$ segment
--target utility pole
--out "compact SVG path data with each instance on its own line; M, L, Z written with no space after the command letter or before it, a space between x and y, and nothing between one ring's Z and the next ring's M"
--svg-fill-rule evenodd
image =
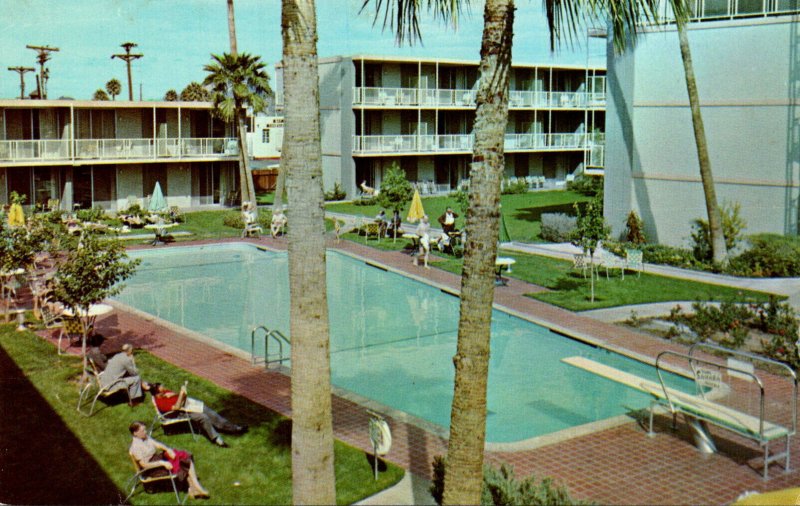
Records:
M47 99L47 81L49 78L49 70L44 67L45 63L50 60L50 52L59 52L59 48L44 46L25 45L28 48L37 51L37 60L39 64L39 75L37 78L37 83L39 99Z
M111 59L118 58L126 62L127 66L127 71L129 95L129 100L133 102L132 74L131 76L131 61L141 58L144 54L132 54L130 50L134 47L137 47L137 44L132 42L126 42L120 45L126 50L125 54L112 54Z
M20 99L25 99L25 87L24 74L28 72L35 72L35 68L29 67L18 66L16 67L8 67L8 71L13 71L18 73L20 78Z

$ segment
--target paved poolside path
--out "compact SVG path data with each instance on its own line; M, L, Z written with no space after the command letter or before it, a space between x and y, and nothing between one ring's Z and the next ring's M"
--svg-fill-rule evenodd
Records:
M504 462L514 465L517 476L551 476L560 484L566 485L573 497L604 504L728 504L745 490L765 491L800 485L800 471L783 474L779 466L771 466L771 481L763 482L758 471L760 452L757 446L723 432L714 431L721 453L701 455L692 444L691 436L681 429L676 433L670 432L667 418L658 417L657 437L649 438L635 420L629 419L620 425L564 440L532 442L529 449L514 451L507 449L487 451L487 460L496 464ZM162 325L153 318L118 310L97 320L98 331L109 338L104 345L104 351L118 348L122 342L131 342L172 363L285 415L291 416L289 377L251 365L248 360L195 340L174 327ZM626 350L628 354L652 359L660 350L680 348L673 344L536 301L521 295L543 289L511 278L507 287L496 288L496 303L553 329L615 349ZM446 453L447 440L434 433L396 418L389 417L394 443L388 459L407 469L415 476L429 479L432 457ZM348 241L331 242L330 246L457 291L461 278L444 271L413 266L404 253L381 251ZM363 407L338 396L333 401L334 430L337 438L368 451L370 447L367 435L368 416ZM375 500L389 504L405 499L409 503L426 503L430 498L408 494L401 497L388 495ZM285 249L286 239L263 239L246 241L277 249ZM796 441L792 446L792 467L800 467L800 450Z

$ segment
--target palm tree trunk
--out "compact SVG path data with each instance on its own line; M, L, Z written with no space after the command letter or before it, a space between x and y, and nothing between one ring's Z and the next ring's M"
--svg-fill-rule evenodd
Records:
M292 375L292 487L294 504L334 504L336 500L332 424L328 309L326 295L326 270L319 106L319 88L316 44L317 40L315 5L313 0L282 0L282 25L285 107L285 128L281 162L287 173L289 212L288 250L291 306L290 315Z
M715 188L705 132L700 107L696 81L688 39L686 32L685 21L678 19L676 23L685 75L686 84L691 112L701 177L705 200L708 219L710 240L714 263L723 264L727 261L727 250L721 222L721 216L715 192Z
M256 200L253 178L249 165L249 158L246 139L246 129L244 121L244 111L242 107L237 110L237 127L239 150L240 184L242 198L242 202L249 201L255 206Z
M285 176L286 172L282 163L278 168L278 173L273 201L273 211L282 208L282 203L283 195L285 187Z
M500 179L504 168L504 134L508 117L508 96L514 12L514 0L486 0L484 12L484 27L481 50L480 75L474 131L475 143L470 177L469 202L466 219L467 242L464 254L457 352L453 359L455 367L455 384L452 408L443 500L444 504L479 504L483 479L483 455L486 425L486 397L490 348L490 331L494 285L494 272L499 232Z
M237 42L235 24L235 20L233 0L227 0L227 6L228 22L230 45L230 49L231 55L236 56L237 54Z

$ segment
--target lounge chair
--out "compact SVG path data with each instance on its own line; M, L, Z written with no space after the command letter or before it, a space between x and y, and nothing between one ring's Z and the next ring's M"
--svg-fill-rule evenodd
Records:
M96 402L101 397L105 399L110 397L120 391L124 391L127 396L129 405L133 404L128 389L128 385L122 378L103 388L100 378L101 373L91 358L87 358L89 365L90 380L83 387L80 392L77 408L80 413L86 416L92 416ZM97 391L93 398L90 408L88 412L83 411L84 402L88 402L88 400L92 387L96 387Z
M643 253L641 250L631 249L626 249L626 267L633 270L637 270L637 277L640 277L641 272L644 270L643 257Z
M187 412L180 410L174 410L166 412L160 411L156 403L155 396L151 395L151 399L155 414L154 418L149 430L149 436L155 430L156 426L160 426L165 435L167 435L167 430L178 425L187 424L193 438L196 440L196 435L190 418Z
M141 484L146 492L151 493L156 492L156 485L160 483L165 484L169 482L171 485L171 489L174 493L178 504L184 504L186 500L186 494L182 499L179 493L175 476L170 472L163 474L153 474L154 469L143 469L133 455L128 453L135 469L135 473L129 480L126 488L130 487L130 492L123 502L124 504L128 504L129 500L134 494L139 484Z

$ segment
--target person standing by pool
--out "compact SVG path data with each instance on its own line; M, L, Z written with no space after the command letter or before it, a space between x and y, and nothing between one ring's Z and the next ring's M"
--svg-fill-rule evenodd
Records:
M428 215L424 215L416 229L416 234L419 238L419 252L417 257L414 257L413 261L414 265L418 265L418 256L423 256L425 268L429 268L428 262L430 247L430 227Z

